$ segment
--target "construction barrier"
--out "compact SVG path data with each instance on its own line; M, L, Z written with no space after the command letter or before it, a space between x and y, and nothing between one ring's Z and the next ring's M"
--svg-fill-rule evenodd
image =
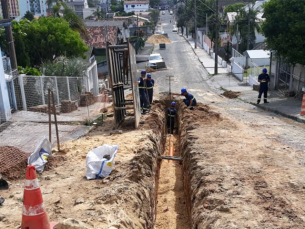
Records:
M44 207L42 196L37 177L35 167L28 164L26 172L26 179L25 183L23 200L22 219L21 229L52 229L54 225L50 225L47 214Z

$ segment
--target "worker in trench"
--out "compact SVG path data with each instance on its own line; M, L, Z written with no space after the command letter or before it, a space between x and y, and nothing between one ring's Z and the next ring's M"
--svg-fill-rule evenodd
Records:
M152 104L153 100L153 88L155 83L156 82L152 79L151 74L148 73L147 76L146 83L146 87L148 98L149 103L148 107L150 108Z
M173 132L175 124L175 119L177 112L176 108L175 110L176 104L175 102L172 102L170 107L167 110L167 125L168 133L173 134Z
M142 110L142 114L145 114L147 111L147 102L148 104L145 82L144 84L144 80L146 76L146 71L141 71L141 76L138 80L138 84L140 97L140 105Z
M175 93L172 94L175 95L180 95L185 96L185 99L182 101L184 102L186 106L190 108L190 110L191 110L195 109L193 107L197 105L197 104L196 100L192 94L188 93L186 88L182 88L181 90L181 94Z
M262 94L264 93L264 103L270 103L267 101L268 85L269 81L270 83L270 78L268 74L267 75L267 70L265 67L262 71L262 72L258 77L258 82L260 83L258 99L257 100L257 104L259 104L261 99Z

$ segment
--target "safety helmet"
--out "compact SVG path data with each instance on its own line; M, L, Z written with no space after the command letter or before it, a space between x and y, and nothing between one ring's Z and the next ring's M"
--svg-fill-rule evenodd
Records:
M170 104L173 106L176 106L176 103L174 101Z
M188 90L186 88L182 88L181 90L181 94L182 94Z
M146 71L141 71L141 75L145 75L146 73Z
M151 74L148 73L147 76L147 78L151 78Z
M265 67L262 71L263 73L267 73L267 69Z

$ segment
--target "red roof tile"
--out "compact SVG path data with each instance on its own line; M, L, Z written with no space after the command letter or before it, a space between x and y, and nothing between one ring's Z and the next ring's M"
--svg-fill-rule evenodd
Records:
M85 38L84 36L83 39L88 46L92 46L95 48L106 48L106 46L105 27L86 27L88 34L89 35ZM110 42L113 46L115 43L116 45L118 28L113 26L108 26L107 29L108 42Z

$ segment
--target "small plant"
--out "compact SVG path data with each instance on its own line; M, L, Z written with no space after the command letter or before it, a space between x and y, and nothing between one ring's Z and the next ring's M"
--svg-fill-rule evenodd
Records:
M95 122L91 119L89 118L85 120L84 125L89 126L93 126L91 125Z
M18 69L19 73L28 75L37 76L41 76L41 72L36 68L32 67L28 67L24 68L20 66L18 66Z

